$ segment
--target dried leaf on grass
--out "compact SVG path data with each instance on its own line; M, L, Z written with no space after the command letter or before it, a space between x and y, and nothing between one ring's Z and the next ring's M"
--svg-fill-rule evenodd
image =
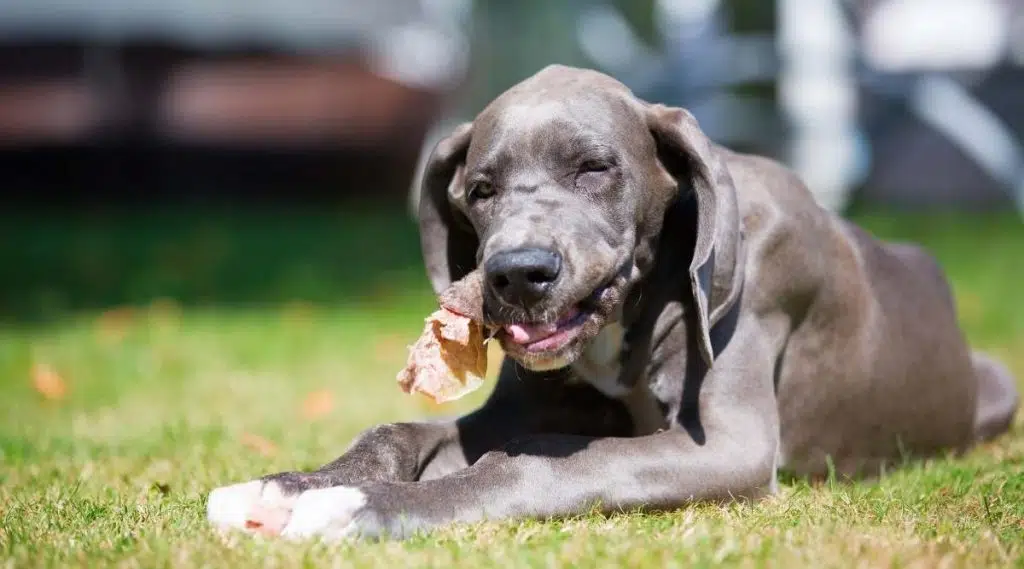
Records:
M124 340L134 324L136 313L135 309L129 306L125 306L107 310L100 314L96 321L96 334L103 341L110 344L117 344Z
M308 327L314 319L316 314L316 306L310 302L299 300L294 300L286 303L281 312L281 316L282 322L286 325L298 328Z
M251 449L266 457L274 456L278 450L277 445L264 437L250 433L244 433L241 438L242 444Z
M38 363L32 366L31 372L32 380L34 389L47 400L54 401L60 400L64 398L68 391L67 385L63 378L48 364Z
M302 405L302 416L308 420L315 420L328 414L333 410L334 404L333 393L329 390L325 389L321 389L308 394Z
M172 328L177 327L180 322L181 316L181 306L176 300L169 298L159 298L152 301L149 306L148 312L151 323L157 326L167 328Z

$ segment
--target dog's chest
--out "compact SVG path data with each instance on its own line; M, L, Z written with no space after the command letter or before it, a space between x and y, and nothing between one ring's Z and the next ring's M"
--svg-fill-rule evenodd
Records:
M590 343L581 355L572 365L576 377L592 386L610 398L619 399L629 393L629 388L620 383L619 379L622 369L620 354L623 347L624 329L617 323L606 325Z
M588 347L572 365L575 377L579 380L587 383L609 398L621 401L626 407L631 417L634 427L634 434L639 436L653 433L665 427L666 423L660 407L649 388L647 381L638 381L635 386L624 385L619 381L622 370L620 354L623 348L625 331L620 324L614 323L607 326L593 339Z

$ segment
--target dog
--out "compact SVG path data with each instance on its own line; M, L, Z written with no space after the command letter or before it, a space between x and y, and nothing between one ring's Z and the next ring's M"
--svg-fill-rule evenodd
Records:
M710 142L688 111L638 100L622 83L594 71L551 65L510 89L436 145L423 174L419 219L424 260L435 292L477 270L485 284L480 310L506 354L496 386L483 407L453 421L383 424L363 432L340 458L314 472L286 472L214 490L208 499L208 519L219 528L243 528L253 507L283 512L271 533L293 538L404 537L456 522L567 516L591 511L666 510L698 501L757 499L775 491L779 469L801 476L870 477L909 459L964 451L1009 429L1018 404L1014 379L1003 365L970 349L958 324L950 288L937 262L915 245L884 243L818 206L798 177L775 161L731 151Z

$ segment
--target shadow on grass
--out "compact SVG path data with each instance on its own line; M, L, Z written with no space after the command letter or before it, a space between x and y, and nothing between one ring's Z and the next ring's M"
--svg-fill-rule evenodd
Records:
M192 209L78 215L60 214L24 216L0 214L0 321L11 323L45 323L75 312L151 303L154 299L170 299L182 306L229 307L281 304L294 301L330 304L358 302L404 294L425 295L429 289L421 260L416 225L400 206L388 209L321 211L279 211L243 209L229 212Z
M401 205L386 208L307 211L242 208L227 211L188 209L98 214L0 215L0 323L44 323L77 312L148 303L164 297L181 305L224 308L275 305L298 301L333 305L385 301L406 295L429 296L415 224ZM952 278L967 317L984 323L982 333L1017 333L1024 316L1024 299L1017 288L1024 279L1024 224L1015 213L912 213L860 208L851 217L881 238L918 242L935 254Z

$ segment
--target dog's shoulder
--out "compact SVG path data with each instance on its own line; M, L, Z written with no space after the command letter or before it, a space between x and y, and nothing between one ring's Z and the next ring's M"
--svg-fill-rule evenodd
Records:
M766 302L775 303L786 297L812 295L828 281L832 280L837 266L856 272L863 263L858 251L839 217L820 206L805 184L793 170L770 158L736 152L720 147L721 156L728 169L736 191L740 231L746 244L747 277L757 280L759 290Z
M739 214L739 229L749 244L765 241L766 249L762 253L779 252L789 243L799 247L803 240L821 238L817 234L834 232L833 221L828 213L819 207L807 187L793 171L777 161L761 156L740 153L720 148L724 163L729 171L735 189Z
M720 146L719 151L732 178L741 212L755 209L762 213L771 213L782 218L793 215L817 217L827 216L827 212L818 207L811 192L795 172L783 164L773 159L757 155L736 152Z

